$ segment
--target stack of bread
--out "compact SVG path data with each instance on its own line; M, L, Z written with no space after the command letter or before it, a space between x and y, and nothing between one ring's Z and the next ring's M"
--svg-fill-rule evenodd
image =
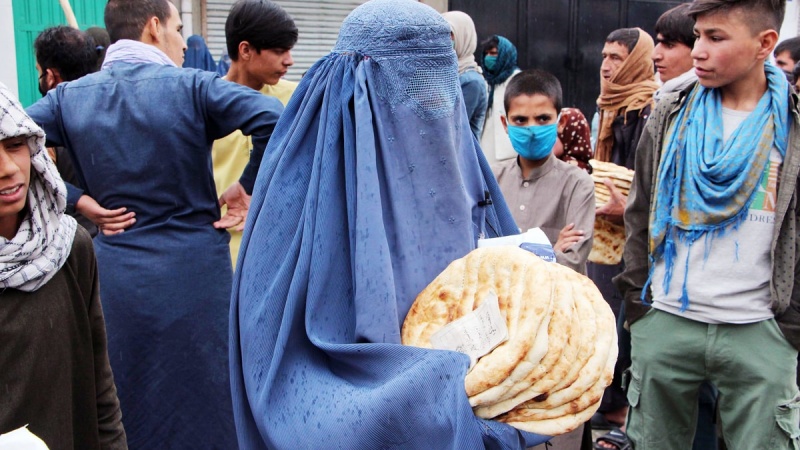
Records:
M591 418L598 408L604 390L611 382L617 355L617 339L614 315L598 290L588 278L558 264L545 262L531 252L512 246L478 248L450 265L417 297L406 318L402 330L402 344L431 348L431 336L445 326L473 312L487 298L497 298L501 315L507 328L508 339L480 358L466 375L465 384L467 394L476 416L505 422L519 429L545 435L559 435L573 430Z
M594 226L593 239L593 245L588 260L595 263L610 265L617 264L621 261L625 240L625 231L623 226L612 223L600 217L596 217ZM617 189L627 198L633 179L634 171L612 163L590 160L590 164L593 170L592 175L595 187L596 206L601 206L609 202L611 194L608 188L603 181L609 179Z

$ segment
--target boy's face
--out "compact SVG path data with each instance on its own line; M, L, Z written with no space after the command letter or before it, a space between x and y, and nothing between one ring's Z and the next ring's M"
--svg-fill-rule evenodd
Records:
M0 141L0 230L8 230L13 229L15 234L18 225L21 213L26 205L28 188L30 180L31 160L30 150L28 146L28 136L19 136Z
M790 52L786 50L776 55L775 56L775 60L776 66L785 72L791 72L795 66L796 62L792 60Z
M695 27L696 42L691 54L694 61L695 72L699 79L700 84L707 88L732 87L754 80L763 75L763 63L774 47L777 34L773 29L754 34L748 25L744 13L741 9L733 9L729 11L697 16ZM774 35L775 39L770 38L770 34Z
M533 95L520 95L514 98L510 101L506 117L501 117L501 121L507 133L508 131L508 126L525 126L547 125L556 123L558 119L558 112L552 102L547 96L540 94Z
M692 49L684 44L677 42L665 42L662 34L658 33L656 43L653 51L652 58L654 62L656 70L659 74L661 81L666 82L679 76L693 68L693 62L691 54Z
M288 70L294 63L290 49L269 48L258 51L253 51L248 64L248 71L256 76L263 84L274 85L286 74Z

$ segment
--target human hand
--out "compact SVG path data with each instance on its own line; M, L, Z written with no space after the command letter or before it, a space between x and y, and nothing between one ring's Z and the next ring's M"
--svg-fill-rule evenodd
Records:
M104 235L113 235L121 233L136 222L135 216L135 212L127 212L127 208L124 207L113 210L109 210L102 207L91 197L87 195L82 195L79 199L75 206L76 211L92 221Z
M563 228L559 233L558 239L553 249L562 253L571 247L571 246L580 241L584 238L584 230L574 230L575 225L574 223L570 223Z
M239 182L235 182L219 197L219 207L227 206L227 210L224 216L218 221L213 224L214 228L225 229L233 227L237 231L243 231L250 204L251 196L247 194L242 186Z
M623 217L626 205L627 205L627 198L613 183L611 179L606 178L603 182L608 189L610 195L610 199L606 204L596 208L595 216L599 216L610 222L620 225L624 223Z

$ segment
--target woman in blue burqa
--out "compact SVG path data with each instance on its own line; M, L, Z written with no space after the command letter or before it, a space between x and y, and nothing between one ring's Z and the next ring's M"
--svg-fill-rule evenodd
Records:
M465 354L401 346L401 325L416 296L451 262L474 249L478 239L519 232L471 131L459 86L457 61L447 22L431 8L412 0L373 0L357 8L345 20L334 50L315 64L303 78L270 140L254 191L233 291L231 322L231 369L235 417L240 446L246 449L380 449L518 449L546 440L495 421L482 420L473 415L463 384L470 360Z
M194 68L213 72L217 72L217 65L204 40L200 35L191 35L187 40L187 48L184 55L185 57L184 62L182 67L187 68Z

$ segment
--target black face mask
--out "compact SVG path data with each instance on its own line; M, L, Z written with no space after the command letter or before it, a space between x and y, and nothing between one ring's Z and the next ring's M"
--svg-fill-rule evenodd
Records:
M46 84L45 85L46 81L45 78L46 72L39 76L38 83L38 87L39 91L43 97L47 94L48 90Z

